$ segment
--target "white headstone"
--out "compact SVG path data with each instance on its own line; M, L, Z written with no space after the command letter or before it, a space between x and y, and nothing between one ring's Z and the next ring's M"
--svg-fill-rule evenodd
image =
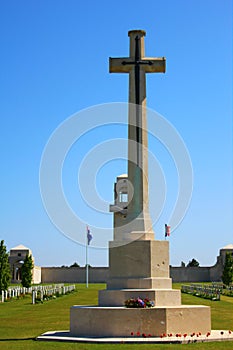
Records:
M32 294L32 304L35 304L36 294L36 293L33 289Z

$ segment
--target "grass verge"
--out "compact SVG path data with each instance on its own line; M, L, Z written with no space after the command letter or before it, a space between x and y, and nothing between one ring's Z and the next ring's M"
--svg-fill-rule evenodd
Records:
M40 304L32 305L30 296L17 300L13 300L0 305L0 349L3 350L13 349L17 350L58 349L100 350L105 349L109 350L122 349L127 350L131 349L135 350L170 349L175 350L181 347L184 350L192 348L198 350L207 349L214 350L212 349L228 350L232 349L232 342L202 343L184 345L154 344L90 344L70 343L46 342L39 342L34 340L38 335L50 330L65 330L69 329L69 311L71 306L76 304L85 305L93 305L97 304L98 296L98 290L106 288L104 284L90 284L88 290L84 284L77 284L75 292ZM212 315L212 329L233 329L233 319L232 315L233 303L233 298L221 296L221 301L213 301L202 299L186 294L182 294L182 304L198 304L210 306ZM180 289L180 284L174 284L173 288Z

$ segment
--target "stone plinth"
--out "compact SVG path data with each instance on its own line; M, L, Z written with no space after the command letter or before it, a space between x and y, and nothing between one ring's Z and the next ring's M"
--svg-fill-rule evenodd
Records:
M91 337L126 337L130 336L131 332L137 332L149 334L156 336L166 333L173 333L189 334L195 332L208 333L211 329L211 325L210 308L203 306L189 306L181 305L181 294L180 290L172 290L172 282L169 276L169 242L165 241L145 240L139 240L133 242L112 248L112 241L109 245L110 277L107 284L107 289L99 291L99 301L98 306L75 306L71 307L70 318L70 333L72 336ZM128 308L123 307L126 299L138 297L147 298L155 303L155 307L146 309Z
M100 337L125 337L130 336L131 332L137 332L149 334L156 336L166 333L174 333L189 334L195 332L205 333L210 332L211 328L210 308L202 306L185 306L181 305L181 295L180 290L172 290L172 282L169 276L169 244L167 241L143 240L138 240L133 242L112 248L112 242L110 242L109 256L110 266L110 276L106 290L99 291L99 301L98 306L72 306L70 316L70 329L71 335L77 336ZM125 300L138 297L143 298L148 298L154 302L155 307L146 309L124 308Z
M204 334L211 331L211 325L210 308L205 306L181 305L181 294L180 290L172 290L172 282L169 276L169 242L165 241L145 240L140 240L112 248L112 241L109 245L110 278L107 283L107 289L99 292L99 301L98 306L75 306L71 307L70 318L70 333L72 336L91 337L126 337L130 336L131 332L137 332L159 336L165 333L173 333L189 334L195 332L200 332ZM130 298L138 298L148 298L155 303L155 307L142 309L124 307L125 301Z
M132 309L121 307L111 307L75 306L71 307L70 320L70 336L93 337L129 337L132 332L137 332L158 336L165 333L172 333L173 335L177 333L186 334L201 332L203 335L211 331L210 312L210 308L203 306L175 306L163 307L163 306L147 309Z
M123 306L126 300L132 298L148 298L154 302L155 306L176 306L181 305L181 297L180 290L164 289L134 289L136 290L130 289L125 289L121 290L105 290L99 291L99 306Z
M107 283L107 290L103 290L99 292L99 306L123 306L126 299L139 297L144 298L147 297L154 302L156 306L172 306L181 304L180 290L171 290L172 284L169 275L169 243L166 241L144 240L138 240L125 244L121 241L119 246L115 246L115 241L109 243L109 249L110 277Z
M169 243L166 241L144 240L137 240L126 244L121 241L119 246L115 246L115 241L109 243L109 259L110 269L109 279L107 282L107 290L99 291L99 305L104 306L123 306L126 299L139 297L144 298L148 297L151 300L153 300L156 306L163 306L181 305L180 291L176 290L172 290L172 282L169 276Z
M122 278L118 277L120 278L113 278L110 280L108 280L107 287L108 285L108 289L119 289L119 287L128 289L130 288L134 289L138 288L147 289L168 289L172 288L172 279L170 278L155 278L157 277L149 278Z
M119 278L119 284L121 279L128 278L132 279L151 278L160 278L165 279L169 278L169 241L145 240L137 240L127 244L122 241L120 246L115 247L115 241L109 243L109 281L111 284L111 279ZM120 283L117 288L121 288Z

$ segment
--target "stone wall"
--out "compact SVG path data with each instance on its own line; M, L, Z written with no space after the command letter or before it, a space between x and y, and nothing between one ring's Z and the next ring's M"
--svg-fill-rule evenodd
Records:
M61 282L68 283L86 283L86 267L41 267L41 275L42 283L57 283ZM88 278L90 283L105 283L108 277L108 267L89 267L89 271Z
M173 282L209 282L210 280L210 273L211 267L170 267L170 277L172 278ZM214 279L215 282L219 279Z
M170 267L170 276L174 282L202 282L221 281L221 271L214 266L212 267ZM41 275L42 283L85 283L86 281L86 268L74 267L70 268L62 267L41 267ZM106 283L108 276L108 267L93 267L89 269L89 283Z

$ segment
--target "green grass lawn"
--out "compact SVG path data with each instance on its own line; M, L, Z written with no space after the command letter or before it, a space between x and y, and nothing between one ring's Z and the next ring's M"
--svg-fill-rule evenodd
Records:
M88 290L84 284L77 284L75 292L65 296L39 304L32 305L30 295L20 300L14 300L1 304L0 302L0 349L14 349L18 350L37 349L78 349L83 350L108 349L112 350L117 349L129 349L138 350L139 348L144 350L161 349L165 350L170 349L175 350L182 347L182 350L188 348L199 350L204 349L225 349L223 350L232 349L233 342L209 343L202 343L183 345L172 345L166 344L162 345L148 344L111 344L113 345L97 344L63 343L53 342L41 342L33 340L39 335L50 330L69 330L69 310L71 306L76 304L89 305L97 304L98 290L106 288L104 284L90 284ZM182 294L182 304L201 304L211 306L212 322L212 329L233 329L233 319L232 315L233 307L233 298L223 296L221 301L211 301L199 298L186 294ZM173 288L180 288L180 284L174 284Z

